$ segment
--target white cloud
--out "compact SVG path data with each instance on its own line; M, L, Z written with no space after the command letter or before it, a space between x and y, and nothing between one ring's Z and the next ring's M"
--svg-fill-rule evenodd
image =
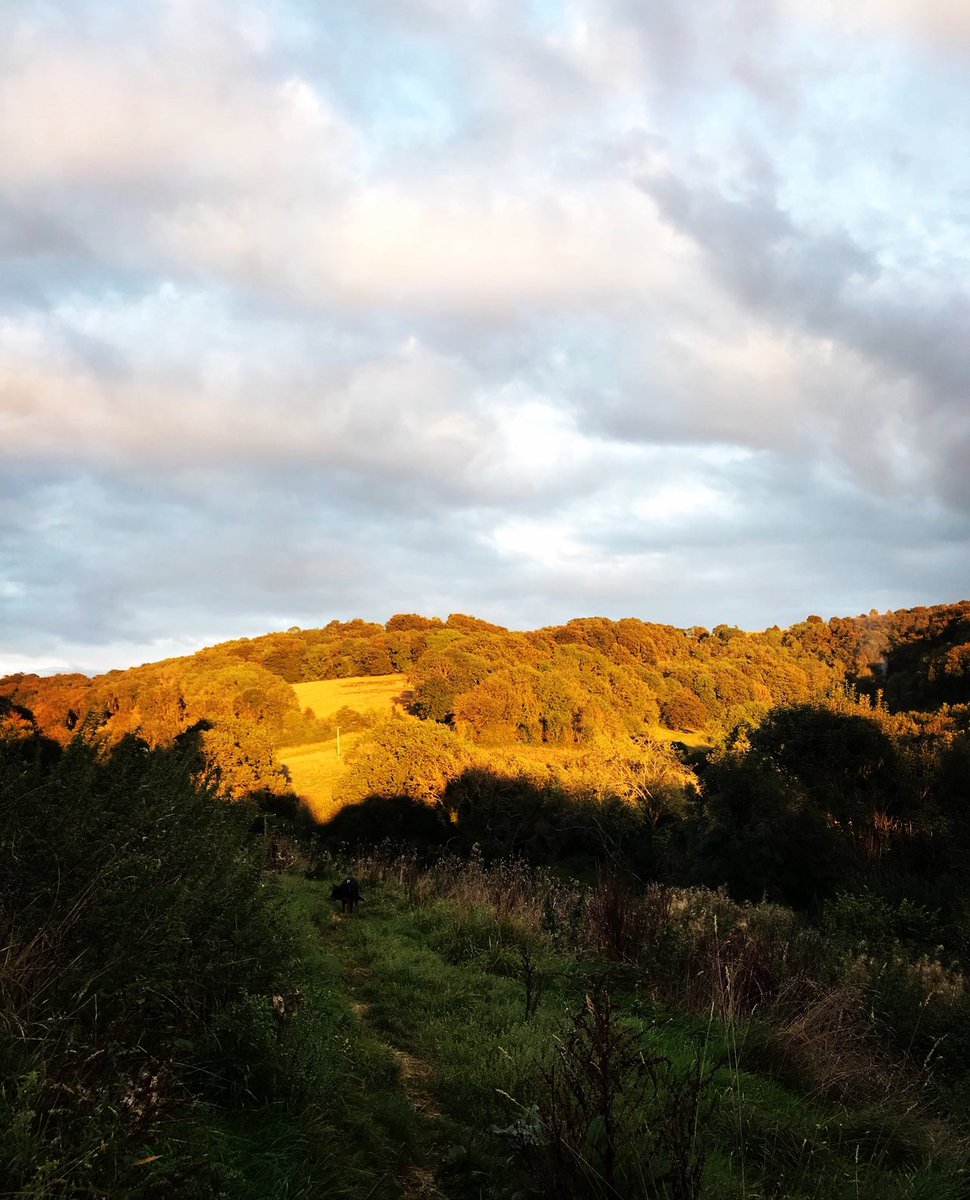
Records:
M434 184L368 186L331 206L314 202L285 212L278 204L194 205L176 212L162 227L163 242L185 270L204 270L258 290L277 291L306 303L427 312L462 312L488 319L513 319L530 305L556 309L606 305L666 292L679 272L684 247L658 219L654 207L625 182L581 186L564 195L534 184L493 186L461 178L439 178Z
M794 13L807 15L811 19L824 19L839 28L870 34L874 31L896 37L904 44L909 44L916 38L939 50L964 51L970 49L970 14L965 6L946 0L861 0L849 9L833 0L806 5L802 0L788 0L788 6Z
M278 80L246 72L246 62L201 60L189 45L131 48L125 53L43 48L8 66L0 80L0 143L6 180L29 186L70 181L92 189L157 188L156 202L188 186L217 191L241 187L278 187L285 192L295 170L303 188L335 186L353 167L358 148L353 130L333 112L311 83L297 75Z
M566 522L554 520L533 520L522 518L512 518L499 525L492 531L487 539L500 555L520 559L543 568L582 567L588 568L591 560L588 548L584 546Z
M0 11L0 603L11 661L80 662L219 635L361 613L376 618L398 609L478 611L508 624L545 623L591 610L695 623L764 624L817 612L953 598L963 585L968 535L966 289L970 249L961 161L970 101L961 16L952 5L875 0L851 8L800 3L643 6L624 0L516 4L511 0L380 0L328 10L287 0L149 0L133 7L88 0L28 0Z

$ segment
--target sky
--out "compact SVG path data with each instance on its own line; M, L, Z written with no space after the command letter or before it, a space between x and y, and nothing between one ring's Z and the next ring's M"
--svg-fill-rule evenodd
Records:
M0 671L103 670L183 653L228 638L404 612L473 614L516 629L590 615L749 628L968 598L970 575L970 9L941 0L211 0L6 0L0 7Z

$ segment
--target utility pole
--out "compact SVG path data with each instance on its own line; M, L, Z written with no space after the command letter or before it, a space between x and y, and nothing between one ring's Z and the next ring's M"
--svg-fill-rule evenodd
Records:
M341 756L340 743L340 728L338 724L336 731L336 739L337 743L336 750L336 754L338 758Z

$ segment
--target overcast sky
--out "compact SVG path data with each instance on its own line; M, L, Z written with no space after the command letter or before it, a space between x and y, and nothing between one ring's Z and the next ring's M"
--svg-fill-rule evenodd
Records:
M188 651L217 640L335 619L464 611L521 629L588 615L750 627L968 598L970 588L970 19L953 0L204 0L5 0L0 22L0 670L105 669Z

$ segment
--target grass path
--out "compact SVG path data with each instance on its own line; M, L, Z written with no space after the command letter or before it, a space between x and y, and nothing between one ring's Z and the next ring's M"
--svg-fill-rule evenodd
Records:
M426 1088L433 1072L429 1065L401 1048L385 1042L376 1031L371 1030L372 1035L379 1044L385 1046L392 1056L398 1072L398 1082L417 1119L428 1128L429 1135L433 1138L433 1130L427 1123L439 1120L442 1115ZM413 1161L405 1164L398 1170L398 1180L404 1200L431 1200L442 1196L438 1188L433 1170L425 1162ZM369 1025L368 1019L369 1005L362 1000L351 1000L350 1007L357 1018L365 1025ZM354 979L359 979L361 973L353 969L348 979L348 993L354 994Z
M513 976L515 960L497 945L495 926L457 920L448 906L433 903L414 910L382 889L367 893L356 916L328 914L315 922L322 949L336 965L349 1006L365 1035L390 1054L394 1067L386 1085L405 1096L415 1136L411 1152L394 1167L394 1176L404 1200L485 1195L497 1166L495 1124L508 1124L516 1114L504 1112L498 1092L518 1093L540 1046L548 1046L559 1017L553 1008L526 1020L522 987ZM327 894L321 886L292 880L289 887L318 888L318 895Z
M326 944L341 963L351 1010L367 1031L369 1037L389 1052L396 1068L396 1083L409 1104L421 1135L418 1156L397 1166L395 1177L404 1200L439 1200L444 1195L439 1189L433 1164L441 1155L441 1112L430 1090L434 1085L434 1070L429 1063L388 1039L388 1035L372 1017L372 1002L359 997L373 995L381 989L381 981L368 969L359 965L349 952L355 939L346 937L341 927L345 921L357 921L359 916L334 915L328 930L322 931Z
M329 993L342 998L345 1014L349 1075L347 1083L360 1089L353 1098L357 1131L352 1134L368 1157L367 1174L345 1194L365 1200L391 1196L409 1200L442 1200L435 1170L446 1154L450 1135L436 1097L436 1067L414 1049L413 1040L386 1020L386 1006L396 982L364 948L369 944L395 943L381 918L372 909L353 916L339 914L328 898L330 887L291 875L285 880L286 890L312 932L307 954L308 962L327 977ZM377 1072L360 1070L361 1063L377 1065ZM409 1015L420 1021L420 1003Z

